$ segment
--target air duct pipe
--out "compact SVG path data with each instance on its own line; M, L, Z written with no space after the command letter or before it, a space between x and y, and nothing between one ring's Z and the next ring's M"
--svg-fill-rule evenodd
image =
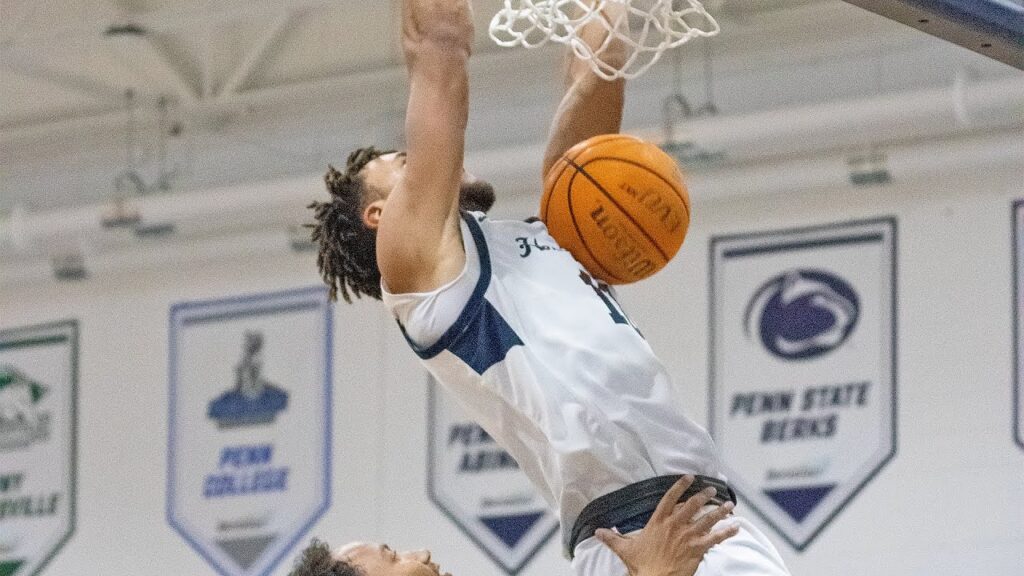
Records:
M723 151L729 161L781 155L797 155L876 144L940 137L958 131L967 131L1024 124L1024 81L1014 78L974 83L958 82L950 87L879 96L860 100L833 102L800 108L775 110L738 116L708 117L678 122L674 140L678 142L692 141L704 150ZM653 129L642 133L654 140L662 140L663 130Z
M289 247L289 237L285 230L286 225L305 216L302 206L306 196L297 190L309 190L320 182L315 177L262 185L256 188L233 189L220 194L197 194L177 197L176 207L161 214L168 217L192 215L221 206L226 198L233 200L241 212L202 213L204 217L216 219L221 227L244 214L261 217L262 225L222 230L219 235L194 236L183 234L153 243L134 242L120 246L92 242L85 252L86 265L92 277L121 270L161 266L180 266L186 263L249 258L256 254L284 253ZM987 176L1013 169L1024 173L1024 131L1008 131L979 138L927 142L905 147L893 147L885 151L885 166L898 186L928 178L950 180L976 174ZM689 176L689 186L696 202L722 199L785 194L797 191L850 189L850 169L846 155L828 155L694 173ZM37 257L0 261L0 284L42 281L51 276L50 263ZM537 196L519 195L499 202L498 216L524 217L535 213ZM259 210L253 211L254 204L243 199L260 198ZM159 204L151 204L146 209L158 208Z
M920 139L969 134L967 127L993 134L995 128L1024 127L1024 82L1014 78L865 99L738 116L704 118L686 123L677 137L691 135L702 149L724 149L730 162L748 159L783 167L789 161L778 156L818 155L827 150L846 154L873 144L885 149ZM323 191L323 182L319 175L278 181L239 185L215 190L137 198L133 203L147 221L172 222L180 234L208 236L304 221L310 216L303 206ZM99 246L136 241L130 234L101 230L100 223L107 205L96 205L40 214L23 213L0 223L0 244L4 252L31 254L37 248L83 243ZM473 153L465 159L470 170L511 194L538 192L543 144ZM741 166L690 169L693 195L704 198L761 193L763 188L739 185L743 182L766 184L768 179L743 177L745 171L761 172L764 168L743 168L755 162L740 162ZM801 166L773 182L788 182L784 190L794 191L814 187L827 180L835 185L847 181L845 159L835 160L832 166L825 157L796 161ZM976 160L1020 158L1020 130L1010 136L989 136L976 141L987 150ZM905 161L917 167L923 162L941 172L965 162L954 143L941 145L952 152L943 156L945 163L932 162L926 157ZM661 128L633 132L661 141ZM897 152L889 155L895 176L900 177ZM930 150L929 145L913 149Z

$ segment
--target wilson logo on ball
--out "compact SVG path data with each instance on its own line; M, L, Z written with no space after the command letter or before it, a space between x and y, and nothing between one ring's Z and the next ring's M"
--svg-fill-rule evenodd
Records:
M619 264L626 269L629 274L636 277L645 277L655 273L655 266L649 258L644 257L644 253L639 246L639 242L633 238L613 221L605 207L601 205L590 213L590 217L612 249L613 255Z
M672 189L648 189L642 190L628 183L620 183L620 190L635 200L662 224L662 230L667 233L673 233L680 229L687 215L678 213L681 205L678 201L678 193ZM668 192L670 199L663 196Z
M769 281L757 290L747 307L744 318L748 339L757 334L764 347L775 356L788 360L812 359L831 352L847 341L857 324L860 312L859 298L850 285L838 277L819 270L792 270Z

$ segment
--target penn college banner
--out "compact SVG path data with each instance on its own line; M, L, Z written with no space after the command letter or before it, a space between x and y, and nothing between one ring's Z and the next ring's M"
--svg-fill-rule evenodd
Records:
M39 574L70 538L75 528L78 331L76 321L4 330L0 330L0 576L33 576Z
M169 434L167 518L180 535L223 576L262 576L270 573L329 506L331 479L331 383L332 317L326 290L319 288L212 301L183 303L172 306L170 314Z
M717 237L711 242L711 378L710 429L720 449L728 478L748 504L796 550L804 550L896 452L896 222L893 218L804 229Z
M522 570L558 529L558 521L512 457L463 411L433 379L428 379L429 407L428 494L431 500L478 546L508 574L513 575Z
M1013 424L1015 441L1024 450L1024 334L1021 323L1024 318L1024 200L1018 200L1013 207L1013 244L1014 296L1014 339L1015 375L1013 385L1014 411L1014 420Z

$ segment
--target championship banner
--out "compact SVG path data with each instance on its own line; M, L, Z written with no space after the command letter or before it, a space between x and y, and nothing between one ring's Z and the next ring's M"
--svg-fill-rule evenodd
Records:
M0 331L0 576L33 576L39 574L70 538L75 528L78 331L76 321L58 323Z
M223 576L267 575L329 507L331 479L331 386L332 314L326 290L318 288L247 297L173 305L170 314L170 383L167 517L174 529Z
M482 428L469 418L448 394L432 378L428 381L429 403L428 495L431 501L455 523L464 533L510 576L522 570L558 529L558 519L548 511L548 505L537 493L514 459L491 438Z
M718 237L711 242L711 397L709 422L728 478L747 503L795 549L802 552L896 453L896 221L892 218L805 229Z
M1019 200L1013 204L1013 259L1014 281L1014 354L1015 358L1014 397L1014 435L1016 443L1024 449L1024 338L1022 334L1021 323L1024 318L1024 200Z

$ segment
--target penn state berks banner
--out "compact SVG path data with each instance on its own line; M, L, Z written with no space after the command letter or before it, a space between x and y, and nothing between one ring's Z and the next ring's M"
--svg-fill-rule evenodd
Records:
M4 330L0 330L0 576L33 576L39 574L70 538L75 528L78 330L76 321Z
M1024 200L1019 200L1013 204L1013 234L1014 304L1014 340L1015 374L1013 386L1014 411L1013 426L1015 441L1024 450L1024 335L1021 324L1024 319Z
M330 505L331 467L331 381L332 317L326 289L317 288L270 294L174 305L170 313L170 396L167 521L218 571L225 576L258 576L268 575Z
M512 457L459 407L433 379L429 379L428 452L428 496L465 534L508 574L513 575L522 570L558 529L558 521Z
M711 380L710 429L719 447L729 481L753 509L797 550L804 550L896 452L896 223L894 218L794 230L715 237L711 243Z

